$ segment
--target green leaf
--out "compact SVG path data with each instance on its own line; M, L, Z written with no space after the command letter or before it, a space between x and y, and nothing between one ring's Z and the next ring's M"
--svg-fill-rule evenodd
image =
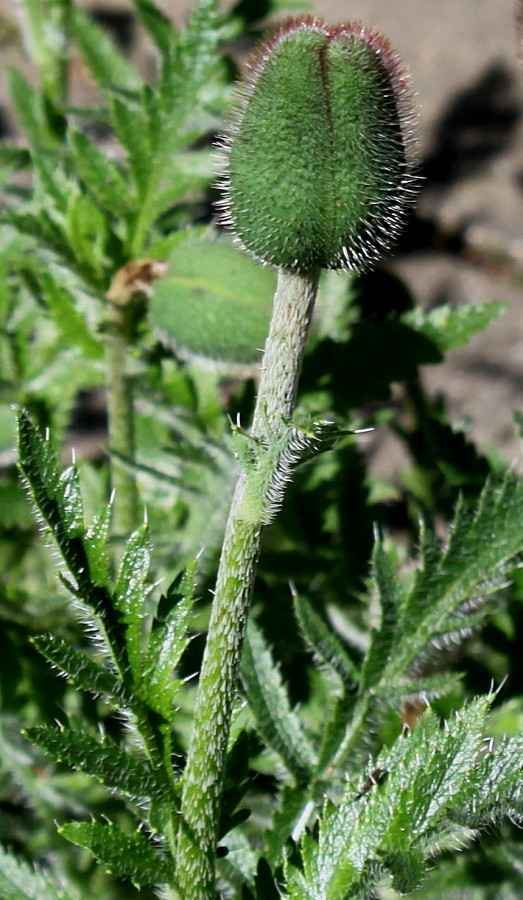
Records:
M74 296L56 281L49 269L38 271L38 277L43 289L44 297L50 312L63 338L65 345L78 347L88 359L99 360L103 357L103 349L101 341L96 338L89 328L83 316L77 308Z
M29 84L20 72L13 67L9 67L7 73L9 89L13 105L21 125L33 149L42 152L45 147L49 147L52 143L47 124L41 97Z
M396 631L398 613L403 595L390 561L381 543L377 542L374 549L373 558L373 576L378 589L381 609L381 625L371 633L371 642L363 663L361 675L361 690L370 689L379 683L383 672L388 662Z
M73 35L93 75L103 90L114 88L124 91L135 92L140 90L143 83L138 73L127 61L125 57L121 54L102 28L96 24L90 16L75 4L71 8L71 25Z
M286 690L261 633L254 624L248 626L244 645L241 666L241 678L251 711L254 716L257 728L267 744L280 755L288 770L299 780L308 774L315 765L315 753L304 732L300 720L291 708Z
M150 0L134 0L134 4L139 17L163 56L169 56L176 44L177 34L171 22L157 6Z
M167 275L157 282L150 306L150 313L153 326L167 342L188 355L235 364L251 364L260 359L260 349L265 345L275 285L275 274L238 253L231 244L209 239L189 240L175 247L171 255Z
M146 761L132 755L120 747L107 737L96 739L87 733L67 727L38 726L25 730L26 737L46 751L55 759L96 778L109 789L136 799L149 799L158 793L158 785L153 773Z
M94 519L85 534L84 544L88 560L90 573L93 583L109 589L109 560L107 550L112 507L109 503L101 514Z
M18 859L0 847L0 897L4 900L79 900L80 896L72 885L68 884L64 886L63 874L59 875L61 884L53 883L48 875L34 869L26 862Z
M428 311L418 307L408 311L401 316L401 321L410 326L430 339L442 353L464 346L474 335L484 330L487 326L495 321L508 308L507 304L499 302L491 302L480 305L468 304L453 307L445 304Z
M59 832L68 840L90 851L105 867L109 874L119 877L129 877L133 884L138 885L158 884L164 882L172 881L172 872L170 864L154 847L153 843L140 831L136 831L132 834L126 834L113 823L103 824L97 821L89 823L68 823L59 828Z
M151 224L160 212L158 197L168 184L177 177L172 165L174 153L188 142L184 129L188 117L196 112L201 103L201 95L219 62L216 52L218 37L218 0L198 0L192 10L187 26L180 35L172 60L172 64L164 66L158 93L144 95L149 117L148 128L151 149L146 172L140 172L141 203L132 238L131 252L134 257L142 255Z
M351 659L340 641L321 616L315 612L311 604L303 597L295 595L294 600L295 613L303 636L312 651L316 654L320 661L330 666L337 674L347 688L353 688L359 682L360 674L356 666Z
M105 284L106 249L109 233L106 219L88 195L82 193L78 187L73 187L69 193L64 226L64 230L70 247L74 254L81 271L86 271L96 283Z
M2 144L0 147L0 166L5 166L16 170L29 168L31 162L31 157L29 151L23 148L6 144Z
M152 150L149 132L149 122L143 106L127 98L112 97L111 102L111 120L118 139L125 151L130 169L137 191L143 194L146 188L150 174L151 166L151 154Z
M116 165L92 142L82 133L72 129L69 133L69 141L74 160L75 169L79 177L100 206L107 210L115 216L125 216L133 207L134 198L125 179Z
M68 643L53 635L35 637L32 642L39 652L53 665L66 675L69 682L78 689L107 696L117 706L125 705L125 695L123 685L115 673L74 648Z
M242 729L237 737L227 756L223 789L220 808L220 823L218 831L218 841L236 826L239 816L241 821L249 816L249 812L246 808L236 813L236 809L250 786L249 771L250 757L255 754L253 747L257 742L253 740L253 736Z
M310 788L301 790L292 785L283 785L279 793L278 806L274 811L269 828L266 831L264 836L265 840L264 853L270 864L275 865L280 864L285 855L287 842L294 832L296 826L308 810L310 802ZM314 805L310 811L311 818L315 809ZM303 830L310 823L305 820Z
M150 556L148 530L146 524L139 529L128 539L114 590L114 606L121 613L125 628L125 637L131 670L138 685L141 681L143 674L142 649L143 635L143 624L147 614L146 599L152 587L146 584L150 563Z
M43 93L47 101L57 108L61 107L65 100L67 89L67 28L70 3L66 0L23 0L24 15L24 40L30 57L37 68Z
M2 215L5 222L10 225L21 235L36 239L39 250L48 250L55 254L69 267L74 266L76 261L73 253L66 239L62 228L58 226L44 209L40 209L37 214L11 208L2 210Z
M489 793L490 787L485 787L480 761L483 735L490 697L474 701L460 711L441 728L438 716L431 709L421 717L414 730L403 733L391 748L383 750L369 768L369 778L364 790L349 785L339 807L327 804L319 828L318 843L306 836L302 844L303 870L288 866L288 895L295 900L346 900L346 896L359 896L363 885L370 891L386 868L392 875L397 889L407 893L417 887L424 871L423 863L453 831L458 840L455 811L467 796L472 808L482 793ZM470 833L463 827L463 837Z
M125 664L122 628L105 583L97 584L96 577L102 573L98 570L91 572L88 553L84 540L83 517L78 489L78 480L73 467L63 476L59 474L56 457L49 440L42 438L26 412L22 410L18 414L19 461L21 469L30 487L32 496L38 510L53 535L66 565L76 581L76 587L72 586L72 591L100 618L115 658L121 663Z
M523 483L510 470L501 481L487 483L475 508L470 511L462 501L457 506L454 521L448 542L436 556L433 550L417 574L412 588L402 605L397 647L393 655L395 671L405 670L422 650L447 632L465 632L468 626L477 623L474 615L489 596L505 584L507 563L523 550L523 534L521 527L523 512Z
M174 699L181 685L180 681L173 677L181 657L189 641L187 634L187 621L193 606L196 566L193 562L187 569L170 587L165 597L161 598L152 625L146 659L143 668L141 689L149 706L167 721L171 721Z

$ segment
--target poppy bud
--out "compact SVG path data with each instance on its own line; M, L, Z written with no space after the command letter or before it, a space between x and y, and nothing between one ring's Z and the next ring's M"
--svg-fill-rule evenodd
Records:
M223 141L224 160L221 221L232 229L239 244L262 262L295 270L309 270L317 267L363 269L378 259L396 239L415 190L417 178L413 175L410 93L408 81L387 41L376 32L357 25L328 26L313 18L290 20L278 29L254 55L248 74L240 88L239 101L229 132Z

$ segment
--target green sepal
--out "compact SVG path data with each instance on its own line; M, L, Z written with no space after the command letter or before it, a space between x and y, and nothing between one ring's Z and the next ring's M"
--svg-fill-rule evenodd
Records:
M115 824L111 822L106 824L95 821L88 823L67 823L58 829L59 833L71 842L87 849L104 865L108 873L118 877L128 877L135 886L171 882L173 876L171 864L154 846L140 830L130 834L125 833Z

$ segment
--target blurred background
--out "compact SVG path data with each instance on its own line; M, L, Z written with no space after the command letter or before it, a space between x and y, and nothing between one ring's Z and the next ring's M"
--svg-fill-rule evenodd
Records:
M430 308L443 302L454 304L500 300L510 307L496 322L464 348L450 353L444 365L423 368L424 385L432 396L444 390L450 421L466 423L474 440L498 450L512 462L520 452L511 414L523 408L523 157L522 90L521 41L516 0L397 0L314 0L309 11L332 22L357 20L383 31L403 57L416 91L420 125L419 154L424 184L415 214L390 266L406 281L418 303ZM153 68L152 46L135 21L129 0L80 1L145 73ZM14 0L0 0L0 138L17 138L17 125L9 106L4 74L7 63L14 63L30 78L31 69L23 54L23 41ZM390 476L401 464L401 447L391 434L368 437L368 451L378 472ZM73 102L88 102L96 91L79 59L74 65ZM103 418L103 398L97 395L86 400L93 406L80 424L87 425L87 448ZM158 0L158 5L177 22L183 22L191 0ZM241 67L250 43L243 39L240 46L232 48ZM264 0L245 0L245 4L264 14Z

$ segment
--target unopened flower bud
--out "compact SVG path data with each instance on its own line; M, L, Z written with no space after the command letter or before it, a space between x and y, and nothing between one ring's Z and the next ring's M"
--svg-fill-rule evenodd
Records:
M235 116L222 146L224 151L222 222L231 228L240 244L263 262L300 271L319 267L362 269L375 261L395 242L417 185L413 170L410 93L408 81L387 41L376 32L357 25L328 26L316 19L288 20L255 54L242 87Z

